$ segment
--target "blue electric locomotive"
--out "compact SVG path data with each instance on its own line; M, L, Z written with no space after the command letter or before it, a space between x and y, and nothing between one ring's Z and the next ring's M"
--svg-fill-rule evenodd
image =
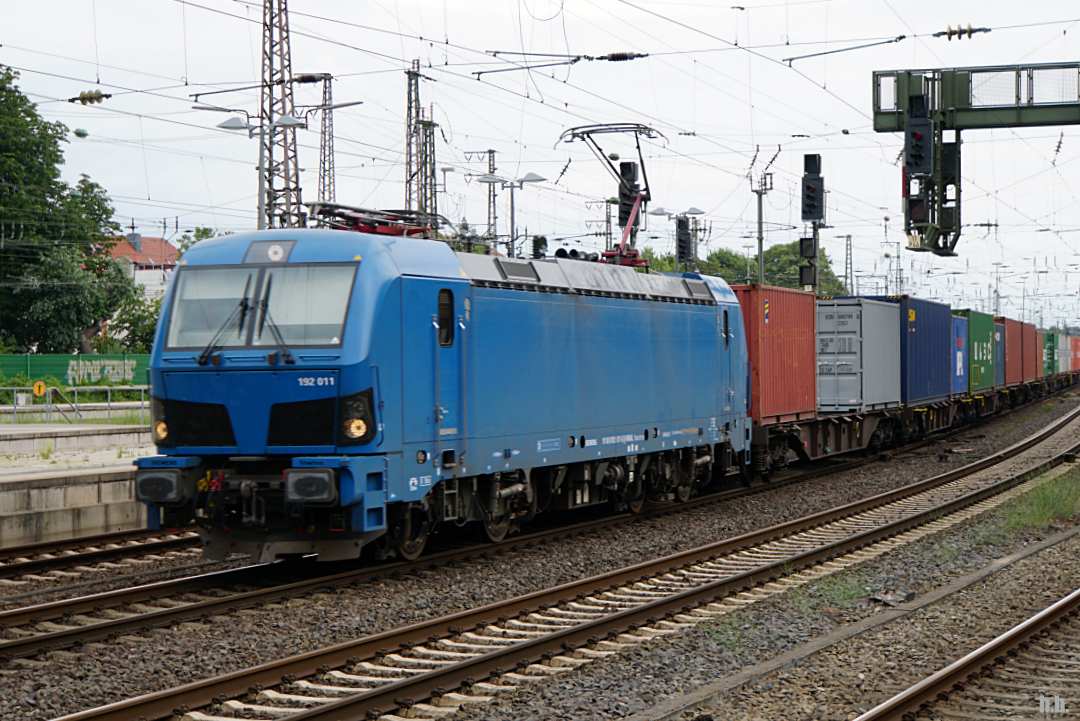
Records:
M357 557L365 546L413 559L438 525L475 523L494 541L542 511L605 504L637 510L648 497L688 498L700 487L747 467L750 431L747 409L747 352L738 301L722 279L693 274L642 274L630 268L566 259L523 260L459 253L438 241L305 228L237 234L201 242L185 254L164 302L151 361L154 439L161 454L137 460L136 495L149 506L151 525L196 523L211 559L239 551L260 559L315 553L325 560Z

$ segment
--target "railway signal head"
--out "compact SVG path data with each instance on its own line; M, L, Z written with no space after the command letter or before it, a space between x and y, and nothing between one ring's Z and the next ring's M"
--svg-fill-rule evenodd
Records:
M824 180L822 176L811 174L804 174L802 181L802 208L801 217L803 221L823 221L825 216L824 191Z
M624 161L620 163L619 204L619 212L618 223L620 227L625 227L629 221L632 210L639 193L639 188L637 183L638 171L638 163L631 161ZM639 225L640 211L634 219L634 226Z
M933 172L932 135L932 124L928 118L922 118L908 117L905 129L905 138L904 155L905 165L910 175L929 175Z
M690 221L688 217L684 215L676 216L676 259L678 263L691 263L694 258L693 245L690 227Z

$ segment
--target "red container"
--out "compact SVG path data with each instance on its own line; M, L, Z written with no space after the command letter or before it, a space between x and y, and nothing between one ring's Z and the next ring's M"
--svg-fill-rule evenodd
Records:
M1042 357L1043 349L1042 342L1034 325L1027 323L1022 323L1022 352L1023 356L1022 369L1023 382L1031 382L1040 377L1042 370Z
M1003 323L1005 328L1005 386L1020 385L1024 379L1023 373L1022 324L1018 321L1006 318L995 318L996 322Z
M1080 336L1070 336L1069 340L1071 352L1071 360L1070 369L1073 371L1080 371Z
M756 424L763 426L815 417L817 412L816 321L816 296L812 293L772 286L737 285L732 287L739 300L746 331L751 378L751 416Z

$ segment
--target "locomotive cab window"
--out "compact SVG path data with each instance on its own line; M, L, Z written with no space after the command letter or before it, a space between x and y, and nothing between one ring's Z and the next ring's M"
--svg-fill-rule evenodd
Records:
M729 323L729 318L728 311L726 308L723 312L723 330L724 344L725 348L729 347L730 342Z
M439 345L444 347L453 345L454 335L454 303L452 290L447 289L440 289L438 295L438 313L437 317L438 327L438 335Z

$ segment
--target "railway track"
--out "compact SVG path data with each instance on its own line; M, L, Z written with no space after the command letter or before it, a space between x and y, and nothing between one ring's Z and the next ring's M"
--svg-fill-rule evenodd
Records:
M858 459L833 466L785 475L769 483L708 494L677 505L657 505L638 515L623 513L513 536L496 546L485 542L449 548L428 554L414 562L392 562L358 568L343 564L296 564L278 563L258 564L89 595L0 611L0 659L27 657L47 651L100 640L122 633L132 633L246 608L325 589L361 583L403 571L416 571L582 534L593 533L637 518L662 516L714 504L855 468L874 459Z
M180 554L194 556L200 547L200 540L195 530L171 529L166 531L135 530L30 544L0 550L0 585L17 585L23 581L66 582L87 573L117 570L124 567L136 566L147 561L162 560L153 558L156 553L174 559ZM785 472L761 488L775 487L798 480L805 480L852 469L877 461L873 455L860 458L843 460L806 471ZM890 455L910 452L957 435L978 429L981 424L1005 418L1017 409L1010 409L984 421L932 436L900 448L889 450ZM711 494L707 499L717 498L716 494Z
M711 493L677 505L656 505L637 516L627 513L559 526L511 537L497 546L485 543L449 548L427 555L414 563L392 562L358 569L347 564L296 566L280 563L255 565L172 579L150 584L0 611L0 660L33 656L48 651L102 640L123 633L134 633L269 603L325 589L363 583L401 571L425 569L567 537L593 533L636 518L661 516L707 506L850 470L879 461L877 457L866 456L781 474L769 482ZM908 445L894 452L912 452L942 438L938 436ZM970 427L955 432L971 431Z
M0 550L0 579L8 581L21 578L28 580L63 581L93 570L115 570L119 563L127 563L149 554L174 554L199 548L199 534L189 530L151 531L140 530L103 534L67 540L36 543Z
M1011 719L1074 718L1076 709L1068 709L1066 701L1075 706L1080 679L1077 668L1080 663L1080 588L984 645L858 717L855 721L914 721L921 720L960 721L989 718Z
M63 717L63 721L124 721L181 718L185 721L246 719L302 721L360 719L440 718L454 713L461 704L480 702L521 685L554 676L656 637L671 634L812 579L862 561L986 510L1021 492L1041 473L1075 456L1079 409L1024 441L968 466L874 497L734 538L616 571L237 672ZM1015 458L1023 468L1003 472L998 466Z

